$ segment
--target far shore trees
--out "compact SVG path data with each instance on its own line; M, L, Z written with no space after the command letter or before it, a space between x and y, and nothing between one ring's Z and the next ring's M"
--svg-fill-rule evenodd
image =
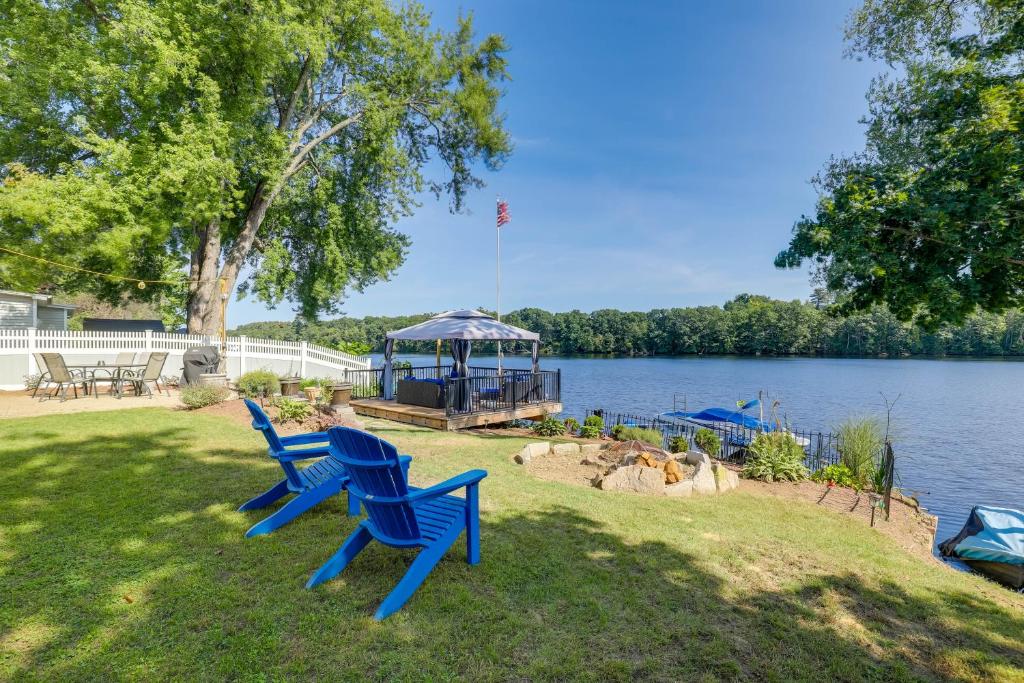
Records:
M1024 3L999 0L868 0L852 15L846 31L853 55L882 59L898 68L899 77L878 77L870 89L866 150L852 157L832 159L816 180L821 193L815 215L797 221L789 247L776 258L777 267L795 267L810 258L828 289L840 293L840 309L863 311L880 302L902 320L912 319L934 330L942 321L962 322L977 308L999 314L1024 302Z
M67 270L0 253L0 287L86 291L114 301L126 294L144 300L176 296L185 300L188 331L214 334L221 325L221 292L248 291L270 305L291 299L305 316L334 311L347 293L389 276L402 262L409 241L395 229L396 220L412 212L422 191L448 196L453 211L460 209L467 191L481 184L473 166L498 167L511 149L498 106L506 67L504 39L494 34L475 43L470 18L462 19L452 33L436 31L422 7L377 0L207 2L111 0L51 2L13 0L0 8L0 241L4 246L56 262L128 277L166 281L140 289L136 283Z

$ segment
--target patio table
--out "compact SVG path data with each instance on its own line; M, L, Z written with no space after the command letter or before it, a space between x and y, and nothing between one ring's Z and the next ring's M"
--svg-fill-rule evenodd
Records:
M123 392L123 386L122 375L124 370L136 368L145 368L147 363L136 363L101 363L89 364L69 365L65 366L70 370L78 369L83 371L83 374L91 378L97 370L111 370L111 380L115 395L118 399L122 398Z

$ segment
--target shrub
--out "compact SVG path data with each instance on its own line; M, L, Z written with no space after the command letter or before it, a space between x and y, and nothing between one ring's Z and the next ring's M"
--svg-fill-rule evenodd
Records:
M265 369L261 369L248 372L239 377L236 384L239 392L247 398L254 398L269 397L280 392L280 383L278 378L275 373Z
M860 484L860 488L865 488L872 480L881 451L884 445L884 431L880 422L872 417L848 419L837 428L838 447L841 457L841 463L847 467Z
M533 433L539 436L559 436L565 433L566 428L563 422L554 418L548 417L540 421L535 423L532 429Z
M578 421L573 417L569 417L564 420L564 424L566 429L569 434L573 434L580 430L580 425Z
M748 448L747 458L742 475L747 478L770 482L777 481L798 481L807 477L807 470L803 463L805 456L804 450L789 433L781 432L758 434Z
M636 440L661 448L664 442L664 438L662 434L659 430L639 427L624 427L621 431L618 439L622 441Z
M610 433L613 439L618 440L622 440L621 436L623 431L626 429L625 425L620 424L616 424L610 429Z
M694 443L704 452L710 456L717 456L721 448L721 441L714 431L707 428L699 428L694 435Z
M179 396L180 400L188 409L193 410L222 402L228 397L229 393L225 387L215 385L203 384L194 384L184 386L180 389Z
M674 436L669 439L669 450L673 453L684 453L689 450L690 445L689 440L686 436Z
M300 422L311 416L313 412L313 407L309 402L296 400L289 397L282 397L277 399L274 403L278 410L276 419L279 423L292 422Z
M598 430L604 430L604 422L603 418L599 415L588 415L585 419L583 424L589 426L594 426L598 428Z
M600 438L601 431L596 425L583 425L579 430L579 436L582 438L595 439Z
M862 484L854 477L852 472L844 464L833 464L814 472L810 477L813 481L823 483L832 482L838 486L854 489L860 492Z

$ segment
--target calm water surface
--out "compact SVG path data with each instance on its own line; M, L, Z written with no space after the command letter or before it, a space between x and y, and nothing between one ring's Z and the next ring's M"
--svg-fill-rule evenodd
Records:
M850 415L876 415L884 420L885 410L882 395L898 400L892 413L895 454L903 491L917 495L924 506L939 517L938 541L957 533L974 503L1024 508L1024 420L1020 420L1024 385L1024 362L1013 360L754 358L712 357L655 358L607 358L541 357L542 368L562 368L562 393L566 414L581 418L590 407L652 416L672 409L674 395L680 408L684 399L691 410L714 406L733 406L737 399L756 398L759 389L781 402L780 416L799 429L829 431ZM433 356L399 356L418 365L433 365ZM508 367L529 367L529 358L505 357ZM493 357L473 356L476 365L493 365Z

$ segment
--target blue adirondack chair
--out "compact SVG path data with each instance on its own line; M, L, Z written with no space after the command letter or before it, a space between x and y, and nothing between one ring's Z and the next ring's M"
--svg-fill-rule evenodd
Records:
M279 437L265 412L253 401L245 398L245 403L253 418L252 423L253 428L262 432L268 444L268 451L271 457L278 461L286 477L266 491L243 504L238 511L244 511L262 508L291 493L296 495L274 513L250 528L245 537L267 534L284 525L331 496L339 493L350 481L344 466L332 457L327 435L323 432L313 432L291 436ZM348 515L357 516L361 512L358 498L348 495ZM321 458L303 469L298 469L294 463L312 458ZM292 448L296 446L312 446L305 448Z
M372 539L395 548L422 548L405 575L381 604L374 617L379 621L399 610L417 589L465 529L466 535L467 561L471 566L480 562L478 484L488 473L483 470L471 470L427 489L418 489L407 484L407 468L403 468L393 445L371 434L345 427L332 427L328 433L335 457L343 463L350 476L349 495L361 501L368 515L340 548L307 582L306 587L311 588L339 574ZM461 488L466 488L466 498L446 495Z

